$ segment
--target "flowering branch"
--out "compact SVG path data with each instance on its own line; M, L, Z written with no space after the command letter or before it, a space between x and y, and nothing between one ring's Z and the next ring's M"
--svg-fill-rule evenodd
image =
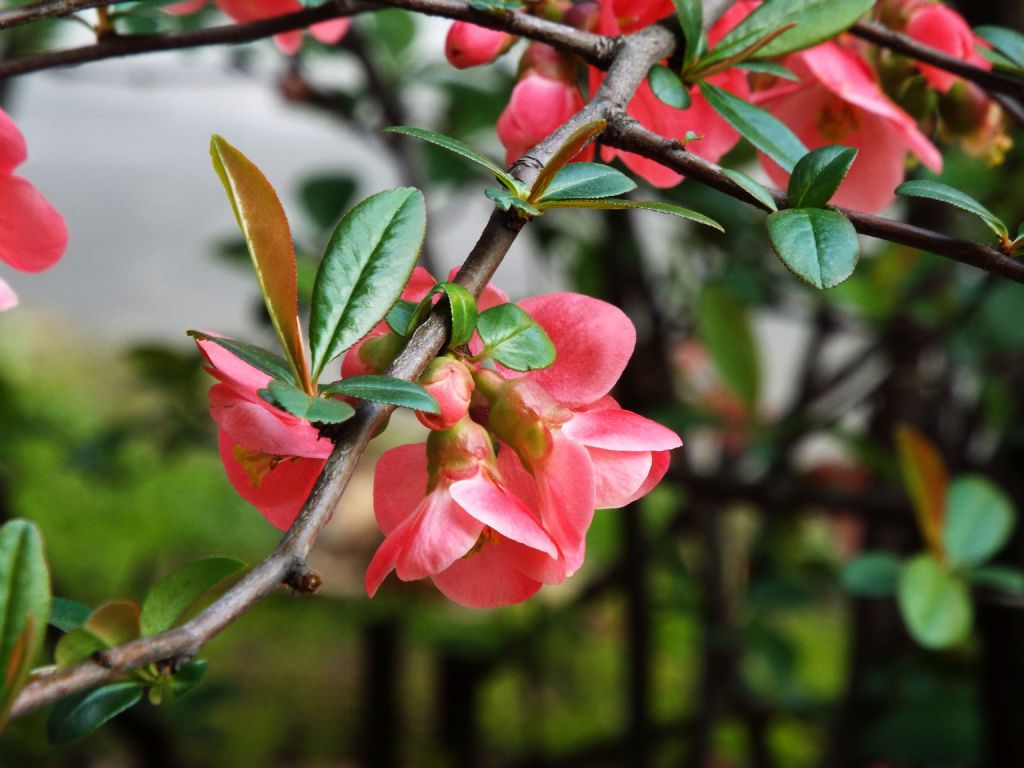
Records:
M202 646L284 583L302 592L314 592L320 579L306 566L306 557L335 510L371 438L383 427L394 406L365 403L359 405L357 416L341 425L334 435L335 446L301 512L273 552L224 595L190 621L177 628L104 651L92 661L39 676L22 691L12 709L12 718L26 714L74 693L113 679L125 671L161 661L175 663L196 654ZM511 173L521 182L531 186L541 168L583 126L611 114L630 98L653 64L672 53L676 39L664 28L653 26L623 40L603 84L584 108L532 150L528 162L518 162ZM479 295L523 227L524 219L495 210L455 279L465 288ZM420 326L387 373L410 381L418 377L441 349L448 337L447 321L436 311Z

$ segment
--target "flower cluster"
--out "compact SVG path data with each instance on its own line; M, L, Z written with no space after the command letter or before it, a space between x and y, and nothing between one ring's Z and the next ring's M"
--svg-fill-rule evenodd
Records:
M621 507L651 491L667 470L670 450L682 444L677 434L621 407L608 394L623 370L635 344L635 330L623 312L604 302L571 292L530 298L517 305L548 334L558 353L555 362L547 368L521 373L490 362L483 342L475 337L466 350L437 358L419 381L438 400L440 414L420 414L420 421L431 430L425 443L401 446L385 453L376 467L374 493L376 519L386 538L372 560L365 579L371 597L393 569L402 581L430 577L444 594L461 605L483 609L523 601L545 584L557 584L576 572L583 563L586 537L595 509ZM342 371L381 371L398 348L397 336L384 325L347 353ZM434 281L421 269L415 273L405 296L412 301L425 295ZM504 295L489 287L480 301L481 310L504 302Z
M941 171L942 157L927 135L934 134L992 162L999 162L1010 144L1003 130L1004 117L1000 107L974 85L933 66L897 56L845 36L787 56L780 62L796 76L794 81L772 74L750 72L735 66L713 73L706 81L766 109L794 132L810 150L833 143L857 147L859 155L833 202L875 213L890 204L911 156L931 170ZM583 106L577 61L542 44L530 43L521 59L517 83L498 124L498 133L511 163ZM689 106L682 110L660 100L647 82L641 83L626 111L646 127L663 136L686 143L689 151L716 162L738 142L739 134L704 98L696 84L688 84ZM983 45L958 13L935 0L885 0L876 11L885 23L932 47L982 68L991 67L977 49ZM541 3L530 5L530 12L557 17L565 24L611 36L631 33L674 14L671 0L587 0L573 4ZM486 64L508 50L515 41L511 36L456 21L449 33L446 54L456 67ZM610 148L602 149L606 162L618 156L632 171L658 187L675 186L682 176L650 159ZM759 6L760 0L740 0L707 32L709 50ZM788 173L762 154L763 169L776 184L784 187ZM592 93L602 81L605 73L588 66L584 76Z

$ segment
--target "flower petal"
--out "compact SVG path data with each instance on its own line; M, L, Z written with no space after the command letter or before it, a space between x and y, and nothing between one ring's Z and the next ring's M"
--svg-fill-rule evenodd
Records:
M385 452L379 459L375 468L373 502L377 524L386 535L395 530L413 514L427 493L428 478L426 448L423 442L398 446Z
M650 474L652 463L651 451L626 452L605 450L598 448L588 448L593 467L595 478L595 507L602 509L620 508L633 499Z
M326 44L333 44L339 42L345 35L351 26L352 22L351 18L340 18L326 21L311 25L308 30L314 38L320 42Z
M584 447L562 435L556 430L550 454L532 470L536 481L542 525L558 546L566 562L566 575L572 575L582 565L587 531L592 521L595 507L595 476L589 454Z
M439 488L427 495L416 512L408 542L399 555L396 564L396 572L399 578L406 581L432 576L444 570L472 549L483 530L483 524L471 517L455 503L446 488Z
M624 370L635 346L636 334L632 322L620 309L608 303L576 293L555 293L526 299L518 304L549 334L557 352L556 360L550 367L527 374L555 398L570 407L584 405L600 398L612 388Z
M243 361L228 350L212 341L196 339L196 343L201 353L209 364L208 371L221 382L229 386L240 394L248 394L252 399L259 389L267 387L272 377ZM203 331L207 335L218 336L220 335Z
M62 216L30 182L17 176L0 176L0 259L16 269L29 272L36 272L49 268L62 256L66 248L68 239L67 227Z
M519 499L501 489L483 473L479 472L467 479L451 483L450 492L454 500L473 517L505 537L546 553L553 558L558 556L557 547L548 534L542 529L534 515Z
M399 556L408 543L415 521L411 516L387 535L385 539L375 553L368 567L365 578L365 585L368 597L373 597L386 577L395 567Z
M0 279L0 311L5 311L15 307L18 303L18 297L12 288L2 279Z
M307 422L280 411L262 400L256 402L241 395L227 384L217 384L211 388L209 395L212 416L215 422L238 443L255 450L280 456L290 456L325 459L332 452L332 442L320 437L316 429Z
M669 468L671 457L669 451L657 451L652 453L651 458L651 468L648 476L642 484L633 495L626 503L630 503L644 496L659 484Z
M433 576L433 581L440 591L453 601L468 608L483 609L505 606L521 602L536 593L541 586L540 582L530 579L519 571L502 556L501 545L485 545L481 552L457 560L445 570Z
M577 412L562 428L564 434L584 445L614 451L636 451L669 450L680 447L683 441L673 431L636 413L622 409L604 409Z
M12 118L0 108L0 174L9 174L27 158L27 147L23 135Z

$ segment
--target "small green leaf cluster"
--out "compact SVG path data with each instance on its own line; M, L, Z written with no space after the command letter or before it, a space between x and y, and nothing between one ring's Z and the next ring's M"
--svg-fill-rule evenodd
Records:
M485 195L504 211L515 210L520 217L528 220L541 215L547 210L561 208L591 208L607 210L642 209L678 216L723 231L721 225L701 213L672 204L654 201L638 201L616 197L636 189L636 184L629 177L607 165L591 162L569 162L604 130L607 121L597 119L576 130L541 170L532 186L528 187L494 162L456 139L423 129L405 126L390 127L387 131L410 135L444 148L485 168L502 184L504 188L485 190Z
M271 376L272 381L258 393L268 403L299 418L324 425L344 422L356 413L351 405L335 397L343 395L437 413L437 404L419 385L391 377L359 377L325 386L317 384L327 364L346 351L373 328L398 299L414 267L425 237L426 215L422 193L413 188L400 188L377 193L357 204L338 222L315 275L308 329L311 357L308 366L297 319L296 264L287 218L270 183L247 157L216 135L211 142L211 157L226 189L250 253L270 317L281 342L284 358L260 347L196 331L189 332L193 337L220 345L245 362Z
M1017 31L1009 28L996 26L981 26L974 28L974 32L993 46L991 50L981 47L977 49L990 60L995 67L1018 74L1024 73L1024 35Z
M507 368L518 371L538 370L550 366L556 358L555 347L545 331L520 307L510 303L499 304L480 313L472 295L456 283L442 282L435 285L420 302L400 301L387 315L387 322L393 332L402 337L410 337L418 325L434 305L434 298L443 292L451 327L449 349L455 350L468 344L475 333L479 334L483 346L480 352L471 356L472 363L490 359Z
M902 183L895 191L898 195L931 199L952 205L977 216L999 239L999 248L1009 255L1017 255L1024 250L1024 221L1019 226L1016 235L1011 240L1007 225L979 201L952 186L932 180L913 180Z
M167 575L152 588L140 606L132 600L111 600L93 610L77 601L54 597L48 623L64 633L55 646L55 662L58 668L68 668L87 660L108 649L168 630L221 594L237 580L246 566L239 560L223 557L211 557L194 561ZM55 744L69 743L97 729L114 717L146 698L156 706L169 696L180 697L202 681L208 663L201 659L188 659L166 664L152 664L125 674L116 682L63 699L52 709L47 722L47 736Z
M821 289L833 287L847 279L853 272L859 258L859 242L855 228L843 214L826 206L847 174L857 154L856 148L835 145L822 147L804 155L793 167L787 192L790 209L772 212L766 219L769 239L773 249L785 265L796 275L814 287Z
M977 475L963 475L949 482L937 451L919 435L904 427L898 439L904 476L928 550L904 559L885 552L866 552L846 565L841 578L846 589L858 595L877 598L895 596L908 631L917 642L929 649L945 649L962 641L970 632L973 624L972 585L1017 595L1024 594L1024 571L990 562L1007 542L1016 523L1016 511L1010 499L987 479Z

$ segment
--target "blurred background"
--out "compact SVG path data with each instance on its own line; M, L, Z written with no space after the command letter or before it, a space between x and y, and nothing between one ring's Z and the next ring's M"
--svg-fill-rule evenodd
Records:
M45 743L45 712L15 722L0 738L0 761L10 766L780 766L1024 766L1024 626L1020 604L976 592L977 627L969 641L943 652L924 651L909 638L892 599L854 598L841 583L842 566L865 548L910 555L923 547L895 464L892 436L898 424L910 423L935 442L953 472L981 471L1022 504L1024 289L933 256L868 240L855 277L831 292L815 293L792 278L768 250L761 214L688 181L672 191L641 190L706 212L726 225L726 236L648 214L565 211L530 224L494 279L515 298L567 287L623 306L639 327L639 347L616 394L625 405L679 430L686 442L664 484L635 506L597 513L581 573L515 608L473 613L448 603L428 584L390 581L372 602L362 592L363 571L380 539L371 514L372 459L388 447L423 437L414 420L400 418L377 440L310 561L325 581L315 598L279 593L203 649L210 665L205 682L181 700L136 707L93 735L59 750ZM300 254L300 290L308 295L317 260L339 216L362 197L400 183L423 187L430 214L425 264L437 276L463 261L489 213L484 180L471 168L427 145L379 133L388 124L429 126L501 157L493 127L513 82L515 56L479 70L457 72L441 56L446 23L387 11L362 17L336 48L307 39L299 57L284 57L271 43L142 57L41 73L0 84L2 102L26 135L31 159L20 169L67 218L72 242L58 266L38 275L5 274L23 303L0 317L0 518L33 518L43 530L56 594L94 606L115 597L141 598L158 577L194 558L218 553L257 563L279 535L232 492L220 466L199 358L184 332L193 327L272 345L244 247L208 158L209 134L220 133L258 163L282 195ZM948 149L943 177L1016 221L1024 210L1020 141L999 168ZM0 35L4 56L88 40L88 32L67 20ZM977 221L921 200L890 213L968 238L984 238ZM959 8L972 22L1021 26L1017 3L976 2ZM201 23L141 9L121 22L141 31ZM753 152L740 146L722 164L755 172ZM1018 533L1000 559L1024 565L1024 542Z

